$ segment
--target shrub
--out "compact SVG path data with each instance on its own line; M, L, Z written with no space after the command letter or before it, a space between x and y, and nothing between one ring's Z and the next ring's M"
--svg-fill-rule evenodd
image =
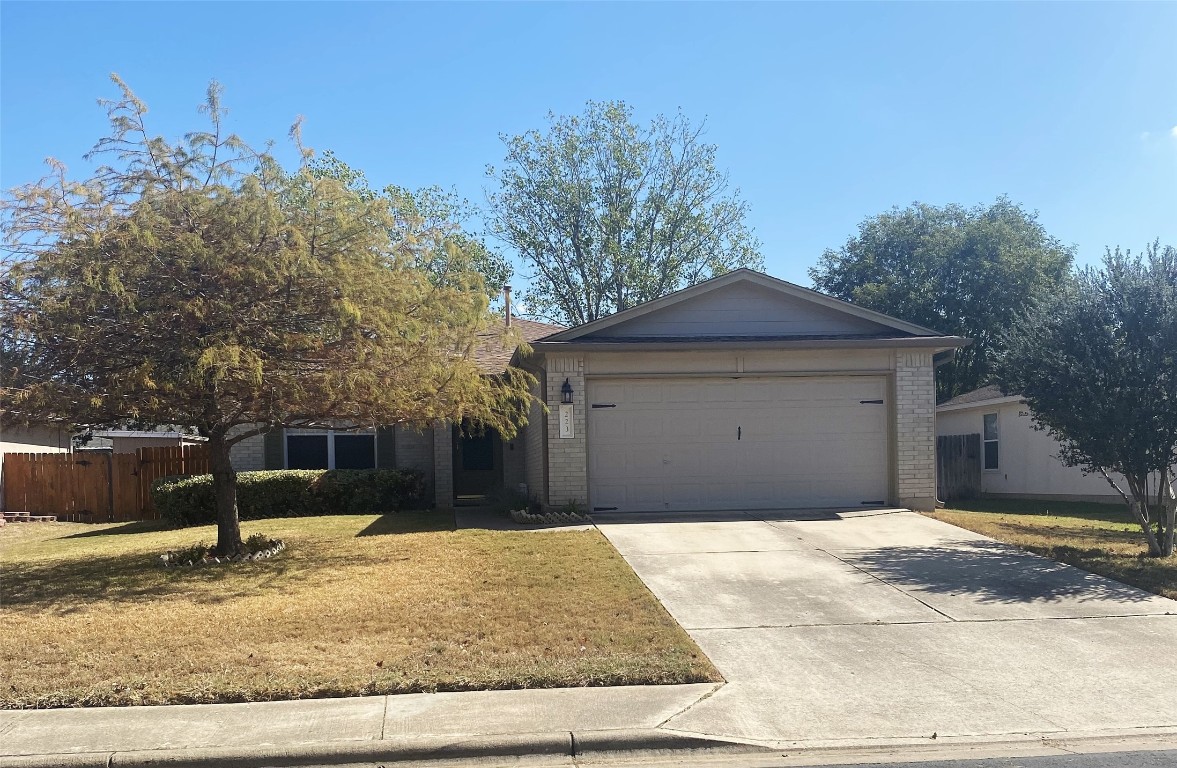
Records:
M382 513L423 506L424 478L421 472L414 470L277 470L239 473L237 487L238 512L240 520L343 514ZM180 527L213 524L216 519L212 475L161 478L152 485L152 496L161 517Z

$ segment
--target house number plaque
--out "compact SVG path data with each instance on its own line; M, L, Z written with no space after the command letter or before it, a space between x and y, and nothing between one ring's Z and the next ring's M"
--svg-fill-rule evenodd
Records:
M568 404L561 404L559 407L559 429L560 438L571 438L575 437L574 426L574 405Z

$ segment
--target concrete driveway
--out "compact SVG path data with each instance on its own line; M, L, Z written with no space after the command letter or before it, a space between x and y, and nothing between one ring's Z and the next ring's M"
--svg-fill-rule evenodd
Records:
M834 744L865 739L897 740L1035 734L1106 734L1119 730L1177 727L1177 602L1017 550L965 530L903 510L835 514L739 513L668 518L648 515L597 517L600 528L727 679L727 685L665 722L664 728L773 743Z

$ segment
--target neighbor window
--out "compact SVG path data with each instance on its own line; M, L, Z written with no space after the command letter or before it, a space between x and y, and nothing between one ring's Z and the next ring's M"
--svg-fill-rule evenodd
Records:
M286 465L288 469L370 469L376 467L375 434L338 433L330 432L315 434L292 434L286 436Z
M997 413L983 414L983 428L984 458L983 469L988 470L999 470L999 429Z

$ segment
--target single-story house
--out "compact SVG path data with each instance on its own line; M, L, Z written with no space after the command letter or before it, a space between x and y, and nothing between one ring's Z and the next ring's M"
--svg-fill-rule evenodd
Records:
M40 425L0 424L0 466L3 462L3 455L10 453L63 453L71 451L71 434L64 422Z
M86 447L92 449L108 449L115 453L135 453L139 448L175 447L204 444L207 438L174 430L94 430L92 436Z
M446 507L477 497L496 485L519 487L550 509L574 503L590 511L629 512L890 506L930 509L935 505L935 367L968 341L871 311L752 270L741 269L569 330L524 320L513 320L533 350L528 355L503 347L494 333L480 349L479 359L488 374L512 364L531 371L538 381L529 422L510 442L491 432L471 438L451 424L420 432L401 428L351 432L286 429L237 444L233 456L236 469L369 466L416 467L426 472L437 507Z
M952 398L937 407L936 435L980 435L980 449L975 459L981 466L981 494L986 497L1124 503L1122 499L1101 474L1084 475L1079 468L1066 466L1058 457L1059 443L1046 432L1033 429L1031 415L1024 398L1017 395L1004 395L999 387L991 385ZM1127 492L1127 486L1122 477L1113 474L1113 479Z

